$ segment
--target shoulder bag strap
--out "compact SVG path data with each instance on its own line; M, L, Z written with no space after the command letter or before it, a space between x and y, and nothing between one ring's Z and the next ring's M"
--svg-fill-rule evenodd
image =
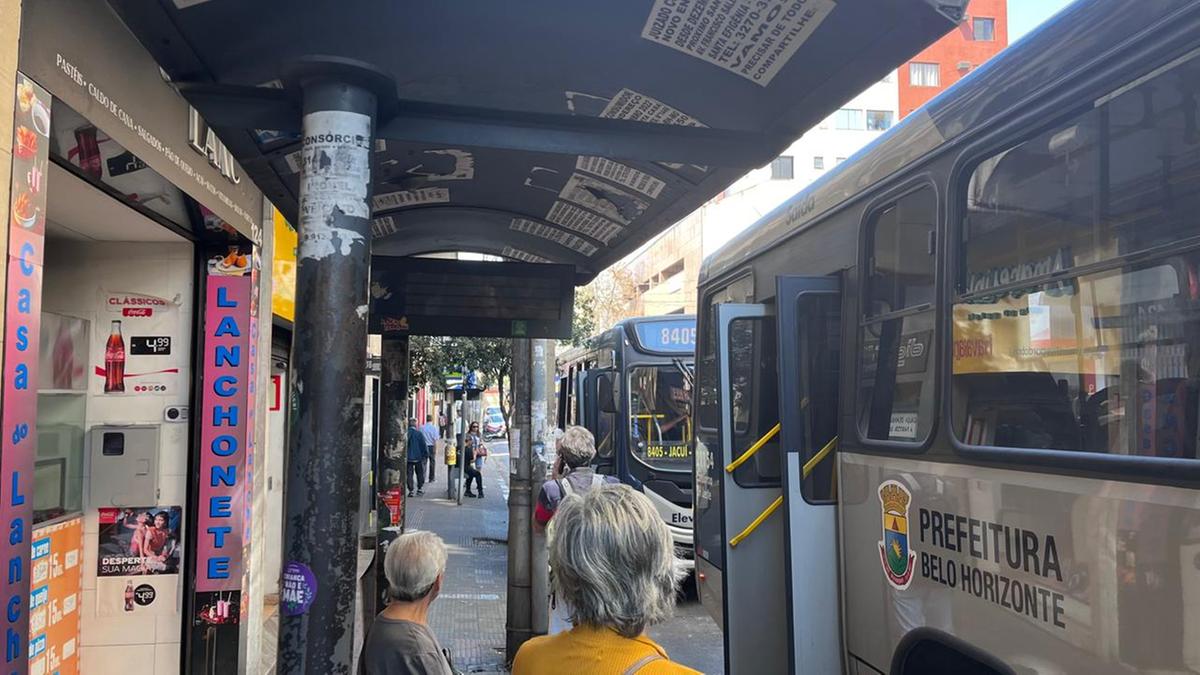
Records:
M633 675L641 670L645 666L655 661L663 659L663 657L657 653L653 653L644 657L633 664L624 671L623 675Z
M606 483L606 478L604 475L597 473L593 473L591 485L594 488L600 487Z
M560 501L573 493L574 491L568 478L564 477L556 480L560 490Z

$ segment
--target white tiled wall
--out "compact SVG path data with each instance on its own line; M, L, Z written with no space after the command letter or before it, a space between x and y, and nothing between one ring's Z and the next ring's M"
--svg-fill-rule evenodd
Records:
M148 395L116 397L88 394L87 426L112 423L133 424L160 424L165 406L188 404L193 316L193 250L191 244L78 242L52 239L47 245L43 301L43 310L85 318L93 322L93 331L106 331L112 315L103 305L101 289L115 292L140 293L178 301L178 320L170 331L173 351L168 366L181 368L170 395ZM96 570L98 519L96 510L87 509L84 520L83 593L81 607L81 670L88 675L170 675L179 673L182 615L180 607L170 616L96 617ZM188 425L163 423L160 428L159 505L185 505L187 482ZM178 598L182 603L183 587L178 588ZM184 549L184 559L191 553Z

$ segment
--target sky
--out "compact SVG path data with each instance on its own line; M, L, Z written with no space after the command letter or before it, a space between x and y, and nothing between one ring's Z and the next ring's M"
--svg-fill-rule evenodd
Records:
M1073 0L1008 0L1009 44L1014 43L1026 33L1049 18L1068 5L1072 4Z

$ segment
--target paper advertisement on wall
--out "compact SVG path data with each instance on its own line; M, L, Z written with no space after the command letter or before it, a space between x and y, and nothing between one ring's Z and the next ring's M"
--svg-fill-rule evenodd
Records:
M177 506L141 506L124 508L99 508L99 542L97 575L102 577L179 574L180 561L182 508Z
M77 675L80 671L78 652L80 627L80 612L82 540L82 518L75 518L70 520L35 529L32 535L32 569L30 605L30 633L29 672L33 675L54 674L59 675Z
M124 508L100 508L99 513L97 572L97 614L101 616L116 616L132 614L171 614L176 612L179 580L182 540L180 534L182 508L178 506L139 506Z
M111 291L102 289L100 303L107 310L99 315L94 327L93 357L97 362L93 369L93 393L108 396L151 395L171 395L179 393L180 360L181 352L186 354L185 337L181 334L178 298L165 298L138 292Z

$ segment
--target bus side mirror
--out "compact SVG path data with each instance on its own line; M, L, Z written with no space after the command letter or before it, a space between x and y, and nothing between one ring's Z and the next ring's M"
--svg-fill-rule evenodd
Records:
M616 406L611 375L605 374L599 374L597 377L597 401L599 409L603 412L608 413L618 413Z

